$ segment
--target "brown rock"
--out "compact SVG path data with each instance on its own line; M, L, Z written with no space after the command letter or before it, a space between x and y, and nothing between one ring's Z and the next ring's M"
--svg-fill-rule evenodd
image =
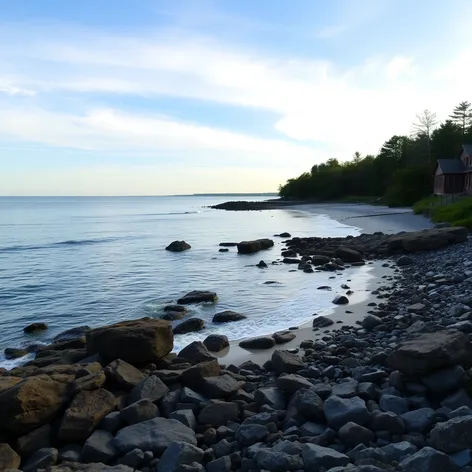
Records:
M109 364L105 369L105 372L108 378L118 384L122 388L128 391L132 390L135 387L145 378L145 375L133 366L124 361L120 359L117 359Z
M24 379L20 377L8 376L1 376L0 379L0 394L17 384L23 380Z
M19 454L24 457L28 457L29 456L38 449L50 447L51 443L51 433L52 429L51 425L47 424L32 431L26 435L19 438L15 447Z
M144 364L153 362L167 355L173 348L173 335L170 323L164 320L145 318L139 320L122 322L106 327L95 329L86 333L87 347L87 351L90 355L98 353L104 360L109 361L120 359L133 364Z
M416 376L426 374L435 370L456 365L461 365L466 368L472 366L472 344L466 335L458 331L452 330L446 330L433 333L427 333L408 341L401 343L390 355L387 361L389 366L407 375Z
M25 327L23 330L26 333L33 333L46 330L48 329L48 325L45 323L39 322L35 322L37 323L33 323Z
M67 385L52 380L45 376L34 376L26 379L22 381L0 394L0 430L13 435L21 435L50 422L61 409L66 399Z
M219 364L216 359L211 361L201 363L187 369L182 373L181 377L183 384L193 389L198 388L199 384L200 384L202 379L208 377L215 377L220 375L221 369Z
M116 409L116 399L113 394L104 389L100 389L89 392L87 391L82 391L75 397L66 411L62 420L58 435L59 440L66 442L82 442L90 435L104 417Z
M207 337L203 342L203 343L209 351L214 352L218 352L224 349L229 346L229 342L227 336L223 335L213 334Z
M104 386L106 381L106 377L105 372L101 371L99 372L93 373L77 379L72 383L72 393L76 394L81 391L89 391L96 390Z
M188 360L190 363L195 364L201 362L212 361L210 360L216 359L210 353L206 347L203 343L198 341L194 341L179 352L178 357Z
M21 459L19 455L11 448L9 444L5 443L0 443L0 470L4 471L10 469L18 469L20 465Z
M199 331L203 329L205 325L203 320L199 318L189 318L179 324L173 328L173 333L177 335L180 334L184 334L192 332Z
M296 372L306 367L303 361L298 355L282 350L276 350L273 354L271 359L274 370L278 374L288 373L288 374Z

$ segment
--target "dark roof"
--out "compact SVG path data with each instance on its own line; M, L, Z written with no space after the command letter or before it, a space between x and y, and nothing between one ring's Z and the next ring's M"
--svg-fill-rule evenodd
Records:
M455 159L438 159L438 165L444 174L457 174L462 173L466 171L466 167L461 159Z
M462 147L466 154L466 155L471 156L472 156L472 144L463 144Z

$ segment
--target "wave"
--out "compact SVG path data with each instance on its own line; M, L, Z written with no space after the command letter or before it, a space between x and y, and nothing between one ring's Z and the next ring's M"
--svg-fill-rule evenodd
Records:
M3 247L0 247L0 253L5 253L38 250L58 248L66 246L78 246L111 242L122 239L127 239L122 237L110 237L106 238L100 238L72 240L66 240L53 243L46 244L40 245L15 245Z

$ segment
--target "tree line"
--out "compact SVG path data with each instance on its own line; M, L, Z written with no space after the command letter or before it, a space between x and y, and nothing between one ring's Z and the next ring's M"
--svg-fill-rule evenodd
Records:
M309 172L305 172L296 178L290 179L279 188L279 196L286 198L325 200L339 200L349 196L382 198L388 205L411 205L420 199L432 193L433 185L433 175L437 159L458 158L462 144L472 144L472 104L465 100L455 107L447 120L438 124L435 112L427 110L418 115L411 136L395 135L385 142L377 155L362 155L357 151L349 162L340 162L336 157L318 165L314 165Z

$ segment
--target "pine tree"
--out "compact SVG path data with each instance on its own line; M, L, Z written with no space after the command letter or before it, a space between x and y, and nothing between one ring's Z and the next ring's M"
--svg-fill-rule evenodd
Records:
M472 125L472 107L471 103L467 101L464 101L454 108L453 112L450 116L451 120L455 123L460 126L463 135L465 135L467 131Z

